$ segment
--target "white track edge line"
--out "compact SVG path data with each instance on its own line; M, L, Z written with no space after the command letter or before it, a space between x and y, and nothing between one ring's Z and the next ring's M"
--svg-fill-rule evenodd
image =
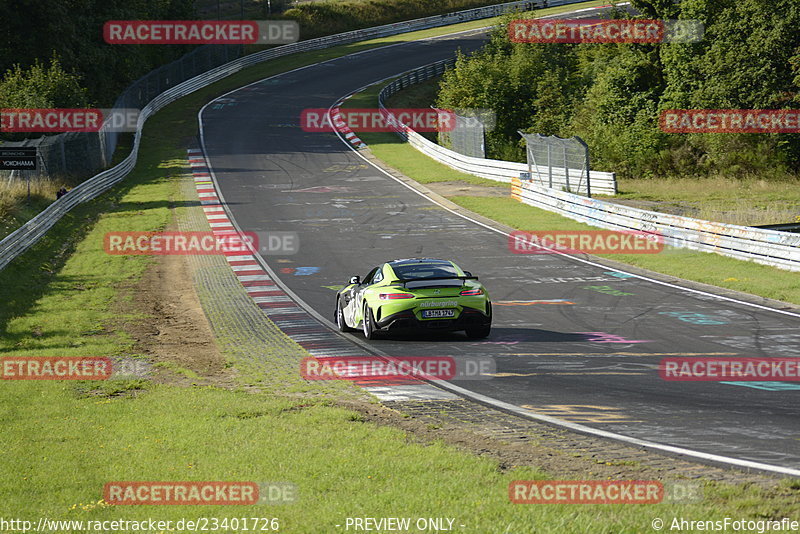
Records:
M437 386L460 394L465 397L509 411L530 419L538 420L586 434L604 437L636 445L726 464L800 477L800 470L793 469L706 453L638 439L561 420L553 417L530 413L516 406L462 388L442 381ZM206 160L209 172L217 190L221 205L238 231L242 231L229 209L220 190L217 178L207 154L202 114L208 106L219 99L245 88L274 78L340 59L346 55L340 57L297 68L256 81L223 94L206 103L198 112L198 118L201 149ZM645 280L677 289L715 297L745 305L798 317L800 315L698 290L675 285L613 268L576 257L564 255L571 259L598 267L606 268ZM509 234L453 210L430 198L387 172L370 161L341 137L338 131L334 131L341 142L366 162L388 177L396 181L431 202L456 215L497 233L508 236ZM260 254L253 250L254 257L270 275L274 281L308 313L330 329L333 323L321 315L290 289L276 275ZM357 339L345 338L360 346L383 356L390 356ZM401 45L409 44L404 42L358 52L350 56ZM478 30L469 30L438 36L440 37L470 32Z

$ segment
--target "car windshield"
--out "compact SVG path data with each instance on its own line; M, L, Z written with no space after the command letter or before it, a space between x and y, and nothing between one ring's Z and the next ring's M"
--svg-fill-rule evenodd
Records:
M405 280L434 278L443 277L456 277L460 275L452 265L444 263L414 263L412 264L393 265L392 267L397 276Z

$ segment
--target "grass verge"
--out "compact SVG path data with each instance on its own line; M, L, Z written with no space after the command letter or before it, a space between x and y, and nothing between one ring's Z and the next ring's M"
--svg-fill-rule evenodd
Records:
M793 178L765 180L757 176L739 179L733 179L723 176L710 176L705 178L631 179L620 179L618 183L619 195L607 199L646 209L696 218L746 226L800 222L800 180Z
M598 256L676 277L800 305L800 278L796 273L716 254L667 247L659 254L602 255ZM459 172L421 153L392 133L381 132L357 133L376 157L421 184L458 181L490 187L510 188L505 184ZM502 198L475 196L450 196L450 200L474 212L520 230L584 230L596 228L553 213L520 203L510 198ZM342 107L367 108L376 107L378 93L390 80L370 87L346 101ZM674 190L664 184L648 195L660 198L668 193L675 197L688 198L700 193L698 187L686 187L684 191ZM770 184L764 187L764 199L773 198L777 191L799 198L788 184ZM387 103L389 107L420 107L419 102L402 95L403 90ZM709 196L723 197L731 201L737 193L726 192L722 187L713 189ZM422 91L427 94L431 90L427 88ZM677 186L683 182L673 182Z
M0 178L0 240L42 211L56 199L56 192L63 186L67 185L64 180L58 179L43 178L31 180L29 184L23 180L13 181Z
M795 177L787 176L767 180L757 175L740 178L714 175L705 177L678 177L654 179L630 179L618 178L618 194L610 198L599 194L595 197L648 210L745 226L800 222L800 181ZM391 96L386 106L397 108L426 108L436 103L440 76L409 87ZM364 106L375 105L367 99L360 99ZM435 141L435 134L423 133L425 137Z
M457 31L464 31L488 26L498 21L497 17L458 24L444 28L436 28L336 47L324 50L281 58L243 71L205 89L198 91L194 95L218 94L225 87L231 89L262 78L289 68L295 68L359 51L395 43L435 36ZM0 180L0 239L11 233L44 209L54 200L56 191L63 186L71 187L80 182L76 178L60 178L49 180L38 180L31 183L31 202L27 202L27 184ZM129 152L130 146L127 141L119 146L114 158L116 163ZM542 13L552 14L569 10L572 6L543 9ZM248 46L248 51L253 52L264 50L265 46ZM602 5L604 0L585 2L585 6ZM262 2L262 6L250 6L257 11L266 9ZM235 12L238 13L240 3L236 2ZM229 11L232 6L226 5L224 9Z

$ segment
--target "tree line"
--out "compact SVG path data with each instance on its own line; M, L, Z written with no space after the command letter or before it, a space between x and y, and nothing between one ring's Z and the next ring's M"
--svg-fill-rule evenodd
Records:
M110 45L103 41L103 26L107 20L169 20L194 18L194 0L0 0L0 108L47 108L54 107L79 108L91 106L110 107L125 87L151 70L188 52L193 47L184 45Z
M660 112L669 109L795 109L800 103L800 3L795 0L689 0L631 0L641 18L698 20L705 24L705 37L697 43L643 44L576 44L512 43L508 37L508 23L519 15L506 17L484 49L470 57L459 56L455 69L443 76L436 106L444 108L489 108L497 113L497 128L486 135L488 157L525 161L525 151L517 130L564 137L579 135L589 145L593 169L615 171L622 177L701 176L716 172L736 177L756 173L766 178L795 174L800 166L800 139L797 134L698 133L686 134L664 133L659 127ZM630 15L618 10L613 17L629 19Z
M283 16L298 21L301 27L301 33L306 39L380 25L502 3L513 0L323 0L306 3L299 3L285 12Z
M185 20L198 18L194 0L0 0L0 108L64 108L111 107L119 94L132 82L155 68L174 60L193 49L193 45L111 45L104 42L102 30L106 20ZM287 6L289 0L272 0L272 17L293 19L300 22L302 39L431 15L498 3L502 0L325 0L297 5L281 13ZM22 134L0 134L3 138L18 139ZM215 19L215 9L203 16Z

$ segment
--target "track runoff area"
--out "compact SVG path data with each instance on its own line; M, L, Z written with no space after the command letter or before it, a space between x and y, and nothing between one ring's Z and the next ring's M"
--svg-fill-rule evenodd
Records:
M589 258L560 254L519 254L501 229L463 216L373 166L336 132L305 132L298 123L304 110L328 108L358 88L435 61L477 50L486 43L486 32L473 31L391 45L296 69L237 89L207 104L200 112L201 147L220 198L237 229L248 233L290 232L298 238L291 252L265 251L257 259L294 301L331 328L336 291L355 275L364 276L375 266L396 258L429 257L449 259L478 276L493 297L493 327L488 339L475 340L459 334L392 336L366 342L360 333L344 334L347 342L362 351L398 358L435 357L491 362L491 371L475 376L457 376L441 381L441 397L463 395L519 414L577 430L708 461L800 476L800 383L775 373L791 373L792 358L800 356L800 315L672 284L600 265ZM784 367L757 380L721 380L710 375L742 363L742 358L785 358ZM598 10L582 10L562 17L597 17ZM674 373L665 375L665 362Z

